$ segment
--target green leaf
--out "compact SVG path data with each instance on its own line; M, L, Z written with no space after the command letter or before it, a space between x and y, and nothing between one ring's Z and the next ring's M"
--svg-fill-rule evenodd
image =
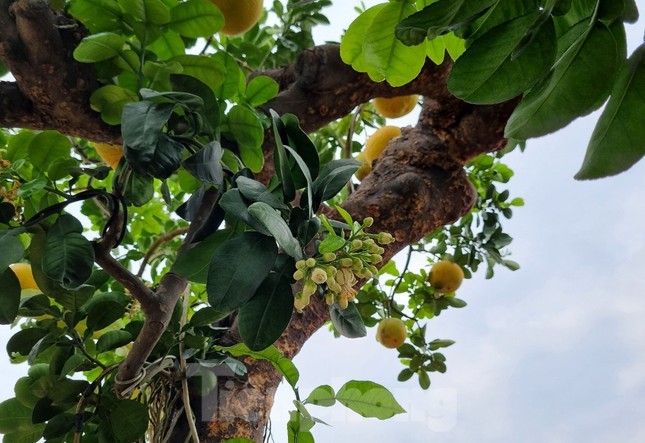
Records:
M245 232L240 235L225 242L216 250L211 259L208 273L207 284L208 299L211 307L221 312L230 312L246 303L254 294L273 266L278 252L274 239L255 232Z
M33 425L31 420L32 414L32 409L23 405L15 398L11 398L0 403L0 433L6 434L23 431L27 431L31 429Z
M363 55L371 77L382 77L393 87L401 86L413 80L419 73L425 62L425 45L406 46L394 36L394 28L403 19L417 11L412 4L405 2L393 2L387 4L375 17L367 33L363 47Z
M436 339L429 343L429 348L432 352L440 348L445 348L450 346L454 344L456 342L452 340L446 340Z
M533 29L536 22L541 19L542 12L523 16L494 28L475 41L455 63L448 80L448 87L451 93L463 100L471 103L482 104L500 103L515 97L530 88L548 73L555 59L557 42L553 22L550 18L537 29ZM520 47L521 54L514 56Z
M224 25L224 18L222 14L215 4L207 0L189 0L185 2L180 3L171 10L171 21L167 26L172 30L183 36L191 38L197 38L202 37L207 38L212 36Z
M273 194L261 183L256 180L243 176L239 176L236 180L237 187L243 196L247 199L254 202L262 202L267 204L273 208L281 210L287 210L290 208Z
M349 227L354 226L354 222L350 214L340 206L336 205L334 206L336 210L341 216L345 222Z
M154 195L153 177L141 175L133 172L128 175L123 192L124 197L127 203L138 207L142 206L146 203L151 200Z
M108 418L114 436L118 443L130 443L143 437L148 427L148 409L144 404L131 400L119 400L115 408L110 411Z
M287 113L281 117L288 137L288 145L301 157L305 164L306 168L298 161L301 170L308 182L316 179L319 173L320 163L318 152L314 144L303 129L300 126L298 118L295 115ZM295 180L298 181L296 176Z
M42 264L43 270L46 276L60 282L64 288L76 288L85 282L91 275L94 262L94 251L92 245L82 234L83 228L79 221L73 216L65 214L60 216L47 233Z
M357 338L367 336L365 325L359 312L354 303L350 303L346 309L341 309L336 302L328 307L332 323L337 331L342 335L349 338Z
M154 101L148 99L162 98L191 110L198 110L203 107L204 103L203 99L197 95L191 93L179 91L157 91L147 88L143 88L139 91L143 100Z
M100 336L96 344L96 351L100 353L115 349L122 346L132 342L134 338L130 332L123 330L116 330L112 331L109 331Z
M286 378L285 379L294 389L299 379L299 373L292 361L287 358L282 356L282 354L275 346L271 346L261 351L251 351L243 342L230 347L214 346L218 350L228 352L234 357L243 356L250 356L258 360L269 360L277 371Z
M134 148L129 145L125 145L124 154L126 159L136 173L143 175L148 174L156 178L165 179L169 177L178 169L181 164L183 151L183 146L180 142L176 141L167 135L162 133L154 145L142 146Z
M18 196L27 199L37 194L44 189L47 185L47 179L44 177L39 177L39 178L23 183L20 188L18 192Z
M0 324L12 324L16 317L17 317L20 303L21 289L20 282L14 273L10 268L6 268L0 275L0 303Z
M321 226L321 221L317 216L312 218L303 220L299 223L297 232L299 241L302 245L306 245L319 233Z
M97 294L89 301L85 309L87 310L87 328L91 331L97 331L105 328L123 317L130 302L130 298L123 293L115 292Z
M394 398L390 392L384 387L376 383L369 381L357 381L353 380L348 382L340 388L336 396L337 400L344 405L364 417L371 417L381 419L381 420L390 418L397 414L406 412Z
M27 356L37 343L47 335L47 331L42 329L32 327L32 328L23 329L14 334L7 342L6 349L10 357L14 353L16 353Z
M257 107L267 102L277 96L279 89L278 83L271 77L261 75L255 77L250 80L246 87L245 97L247 102L252 106Z
M173 103L157 103L146 101L129 103L124 107L121 128L125 145L133 150L142 151L152 157L158 140L162 133L163 128L165 124L170 117L175 106Z
M269 231L265 228L263 224L249 214L248 209L250 205L242 196L239 189L231 189L224 194L220 200L219 205L223 209L229 214L239 219L247 225L259 232L266 235L270 235Z
M68 432L72 430L76 423L76 414L66 413L64 414L60 414L56 416L49 420L42 434L43 438L47 440L52 440L56 438L65 436Z
M353 68L359 72L366 72L368 68L365 61L363 52L364 44L368 31L372 25L376 16L387 4L383 3L371 7L361 14L351 23L341 41L340 54L341 58L346 64L350 64Z
M240 89L240 81L243 81L244 75L240 68L236 59L226 52L217 52L212 57L219 65L223 66L226 71L225 78L221 85L219 85L215 92L218 98L225 100L230 99L236 95Z
M504 136L522 140L547 134L565 126L578 117L585 115L599 107L608 95L614 80L618 60L616 41L605 25L598 23L593 27L583 32L567 50L560 56L548 78L533 88L516 108L508 121ZM575 33L578 26L587 27L586 21L569 31Z
M290 158L294 160L298 167L297 170L292 169L292 176L294 179L294 184L299 187L300 183L299 184L300 176L304 178L306 186L307 195L312 195L312 180L310 172L307 165L300 155L296 151L290 147L284 144L285 152L290 153ZM312 202L308 200L307 202L308 206L308 217L313 217L314 214Z
M147 46L147 49L155 53L159 61L167 60L180 55L184 55L185 51L185 45L180 35L172 31L168 30L151 44Z
M122 50L125 43L125 37L111 32L105 32L88 36L83 39L74 51L73 55L76 60L83 63L94 63L111 59L119 55Z
M228 316L228 314L217 311L210 307L205 307L196 311L191 318L188 324L193 327L198 327L210 325Z
M69 4L69 13L73 16L78 19L95 35L101 32L119 29L122 18L121 10L118 5L114 0L77 0Z
M183 68L183 74L194 77L207 85L215 92L220 84L224 81L226 73L226 69L211 58L206 56L192 55L180 55L169 60L181 64Z
M179 254L172 268L173 272L190 280L199 283L206 283L208 267L211 257L217 248L233 234L230 230L219 230L214 233L188 250Z
M34 424L30 429L16 432L5 435L3 439L3 443L36 443L42 440L42 435L45 425L43 424Z
M305 401L306 404L313 404L317 406L329 407L334 405L336 401L334 389L328 385L322 385L315 388L307 398Z
M334 252L342 248L346 244L346 240L342 237L337 235L328 235L318 246L318 252L321 254L329 253L330 252Z
M407 368L404 368L399 374L397 378L398 381L403 382L408 380L414 375L413 371Z
M323 169L312 185L312 191L313 197L312 199L314 212L317 211L321 203L335 196L346 184L361 165L361 163L351 159L331 160Z
M400 22L396 27L396 36L404 43L408 45L419 45L426 37L430 40L436 37L459 29L477 18L498 0L482 0L478 1L464 0L441 0L428 6Z
M203 182L216 185L222 184L224 178L222 164L221 166L222 151L221 144L217 141L212 141L183 162L183 166L195 177Z
M137 94L122 87L115 85L106 85L95 90L90 97L90 104L92 109L101 113L101 118L107 123L111 125L117 125L121 123L123 110L126 104L137 100Z
M286 328L291 318L294 300L289 279L272 272L266 278L259 287L254 295L247 303L240 307L238 317L239 332L243 342L253 351L261 351L274 343Z
M214 137L214 132L213 128L218 128L220 123L220 108L214 92L210 87L203 82L193 77L185 75L173 74L170 78L174 91L182 91L191 93L201 97L204 103L204 107L200 112L203 119L204 131Z
M302 249L299 243L290 230L286 222L275 209L263 202L255 202L249 206L248 211L250 215L258 220L271 234L288 255L300 261L303 257Z
M285 131L284 124L277 113L271 108L270 113L274 135L276 145L274 153L274 164L276 175L280 181L285 201L292 201L295 197L295 192L296 190L289 162L285 148L282 142L282 135Z
M81 285L78 289L67 291L61 294L57 294L55 298L56 301L69 310L75 312L79 311L82 306L95 294L95 288L90 285Z
M617 174L628 169L645 155L645 127L640 119L643 111L643 97L645 97L645 45L642 44L632 55L622 69L615 83L609 100L594 130L580 171L574 177L579 180L599 178Z
M160 25L166 24L170 21L171 17L170 11L164 2L160 0L118 0L119 5L123 8L124 11L132 15L137 20L143 23L147 23L151 24Z
M3 251L0 255L0 272L3 272L10 264L18 262L22 258L24 251L22 243L17 236L18 232L10 230L0 230L0 251Z
M54 161L63 158L69 158L72 144L68 137L62 135L56 131L43 131L35 136L29 145L29 158L33 165L42 171L47 171Z
M234 105L228 113L228 126L230 131L238 145L242 162L254 172L259 172L262 168L264 160L263 154L261 146L264 139L264 131L261 123L257 115L253 111L238 105Z
M540 10L539 0L525 0L521 1L513 0L500 0L486 10L484 14L469 25L464 30L460 30L461 36L472 41L477 39L495 27L504 23L528 14L531 14ZM555 1L562 3L560 0Z

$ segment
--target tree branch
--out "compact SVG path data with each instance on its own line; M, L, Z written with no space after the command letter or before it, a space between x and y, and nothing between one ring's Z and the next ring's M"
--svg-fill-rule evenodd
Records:
M170 271L162 277L156 291L153 295L152 302L142 307L145 318L144 324L130 352L119 368L117 378L121 383L114 385L118 396L130 386L129 380L135 380L140 373L147 359L161 336L168 326L175 306L180 296L188 286L188 280ZM179 250L179 254L185 251L204 227L207 222L219 195L216 189L210 188L205 192L196 215L188 229L183 243Z
M96 141L113 142L120 140L119 128L107 126L89 106L90 94L99 87L93 66L76 62L72 55L79 42L87 33L79 24L62 14L52 12L46 0L0 0L0 56L15 78L17 83L3 83L1 88L3 109L11 110L12 115L5 111L0 111L0 127L20 127L34 129L56 129L63 133ZM15 109L6 106L16 105Z

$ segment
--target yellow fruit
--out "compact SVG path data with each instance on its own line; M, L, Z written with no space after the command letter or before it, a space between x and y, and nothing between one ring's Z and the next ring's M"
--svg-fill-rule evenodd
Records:
M429 277L430 284L437 292L444 293L451 293L457 290L460 286L464 278L464 273L460 266L455 263L446 260L442 260L434 264L431 269Z
M376 339L384 346L388 348L398 348L403 344L407 336L407 330L403 320L396 318L387 318L380 321L377 328Z
M33 276L32 269L31 265L27 263L16 263L9 266L12 270L20 282L21 290L27 289L31 289L40 290Z
M395 138L401 136L401 130L399 127L391 126L384 126L380 128L373 134L369 137L365 145L364 153L365 161L371 166L373 160L379 157L389 142Z
M376 112L387 118L398 118L410 113L418 103L418 95L407 95L409 96L404 96L389 98L376 98L372 101Z
M123 147L120 145L113 145L102 143L95 143L94 145L95 149L105 164L109 165L112 169L116 169L120 161L123 156Z
M363 163L362 164L357 170L354 175L361 181L370 173L372 169L370 164L365 161L365 156L364 152L360 152L355 159L356 160Z
M211 0L220 10L224 17L225 21L224 25L219 32L225 35L236 35L244 33L253 27L261 17L263 12L263 0Z

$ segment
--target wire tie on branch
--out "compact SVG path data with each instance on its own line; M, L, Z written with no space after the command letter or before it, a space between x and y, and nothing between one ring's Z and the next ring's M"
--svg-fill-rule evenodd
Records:
M145 365L141 370L137 376L127 380L120 380L117 375L115 378L115 384L122 386L129 386L121 392L120 396L125 398L132 394L134 390L145 383L149 382L153 378L160 373L167 373L167 370L175 366L176 356L165 356L151 363Z

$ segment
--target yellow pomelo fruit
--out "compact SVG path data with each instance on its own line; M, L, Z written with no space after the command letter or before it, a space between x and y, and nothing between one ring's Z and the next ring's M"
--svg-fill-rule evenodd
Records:
M100 156L104 163L111 167L112 169L116 169L120 161L123 156L123 147L120 145L113 145L102 143L95 143L94 146L99 156Z
M451 293L457 290L460 286L464 278L464 273L460 266L455 263L446 260L442 260L433 265L430 272L429 279L431 285L438 293Z
M401 136L401 130L399 127L391 126L384 126L380 128L373 134L369 137L365 145L364 154L365 161L371 166L374 159L378 158L391 140L397 137Z
M387 318L380 321L377 328L376 338L379 343L388 348L398 348L403 344L407 336L407 330L403 320L396 318Z
M375 98L373 101L373 105L377 113L387 118L398 118L410 113L418 103L418 95L407 95L409 96L404 96L389 98Z
M21 290L27 289L31 289L40 290L34 278L31 265L27 263L14 263L9 266L12 270L20 282Z
M244 33L253 27L261 17L263 12L263 0L211 0L220 10L224 17L225 21L224 25L219 32L225 35L236 35Z
M363 164L359 167L355 173L355 176L361 181L370 173L372 169L370 164L366 162L364 152L360 152L355 159Z

